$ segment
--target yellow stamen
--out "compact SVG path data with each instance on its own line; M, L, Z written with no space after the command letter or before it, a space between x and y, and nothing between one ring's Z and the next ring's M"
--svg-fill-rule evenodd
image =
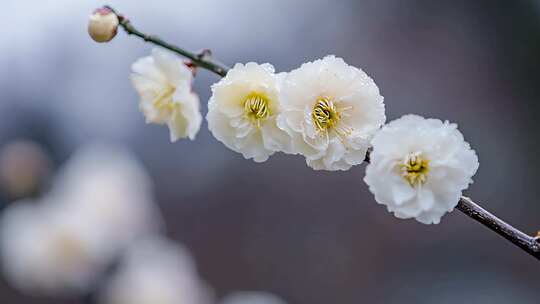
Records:
M244 102L244 109L246 117L259 127L260 127L260 123L271 115L269 107L269 99L265 95L257 93L253 93L247 96Z
M325 97L320 97L315 104L312 114L312 119L317 131L321 134L328 134L328 132L332 130L342 139L348 136L353 132L353 128L345 124L341 120L342 117L347 116L345 112L352 109L352 106L344 107L341 108L335 105L331 98Z
M429 160L422 156L421 152L414 152L416 153L411 153L405 157L403 163L399 165L402 177L408 182L411 187L415 187L424 184L427 180L428 175L429 171Z
M317 100L312 113L312 118L315 125L318 131L327 131L333 127L340 120L340 116L335 105L332 100L326 97L322 97Z
M164 90L159 94L159 95L155 97L152 103L158 110L162 110L171 112L175 109L176 104L172 102L172 98L171 98L175 91L175 87L169 86Z

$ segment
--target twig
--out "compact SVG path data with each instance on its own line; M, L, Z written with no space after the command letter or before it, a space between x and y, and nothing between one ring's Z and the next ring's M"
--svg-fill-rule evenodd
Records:
M136 36L143 39L144 41L152 43L174 52L191 60L194 65L208 70L222 77L226 75L229 69L227 66L217 61L211 59L209 55L210 54L209 50L204 50L199 54L192 53L162 40L157 36L145 34L136 29L127 18L120 14L110 6L104 6L109 9L115 14L116 14L119 20L119 25L125 30L127 34Z
M504 222L475 203L468 197L462 196L460 199L456 208L471 218L479 222L496 233L503 237L534 257L540 260L540 233L535 237L529 235ZM142 33L135 28L133 26L127 18L117 12L109 6L105 6L118 16L120 24L128 34L137 36L146 41L167 49L190 59L194 65L211 71L222 77L226 75L229 68L221 63L211 59L211 53L208 49L196 54L185 50L164 41L155 36ZM365 160L366 164L370 162L370 149L367 154Z
M477 221L503 237L522 249L534 257L540 260L540 244L538 236L533 237L515 228L484 209L467 197L463 196L460 199L456 208L468 216Z

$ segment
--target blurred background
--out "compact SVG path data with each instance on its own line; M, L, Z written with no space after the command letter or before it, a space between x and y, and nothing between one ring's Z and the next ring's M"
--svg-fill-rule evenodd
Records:
M236 290L263 290L277 295L290 304L357 303L538 303L540 279L536 260L458 211L444 217L440 225L425 226L413 220L400 220L389 214L383 206L377 205L363 181L364 165L342 172L323 172L310 170L301 157L277 154L261 165L245 160L214 139L204 123L195 141L183 140L171 145L166 127L146 124L137 106L138 98L128 79L131 64L138 58L149 54L152 46L122 32L109 44L96 44L87 36L87 18L93 9L106 3L92 0L82 1L61 0L41 1L2 0L0 40L0 150L19 139L39 144L48 165L37 172L41 189L47 189L53 175L81 147L95 141L124 146L144 167L153 183L153 195L162 213L167 237L183 244L192 254L200 276L212 287L217 298ZM500 217L531 235L540 229L539 177L540 55L540 1L410 1L388 0L359 1L301 0L296 1L204 0L165 0L143 1L111 0L107 2L125 15L140 29L191 50L211 48L215 57L228 64L252 61L273 63L278 71L289 71L304 63L332 53L365 70L376 81L385 99L388 121L409 113L455 121L480 157L480 168L466 194ZM1 277L0 282L0 303L81 303L76 296L57 298L24 294ZM217 76L201 70L193 86L203 102L202 112ZM5 180L0 197L1 208L8 208L19 195ZM25 160L15 167L12 161L1 162L3 172L25 172L33 161Z

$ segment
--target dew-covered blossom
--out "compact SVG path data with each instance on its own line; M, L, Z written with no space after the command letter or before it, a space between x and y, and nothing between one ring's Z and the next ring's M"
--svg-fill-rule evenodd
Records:
M452 211L457 204L462 193L472 182L472 177L477 171L479 164L477 156L475 152L464 139L456 125L436 119L428 119L415 115L406 115L383 127L372 140L373 150L370 156L370 163L367 167L364 180L374 194L377 202L386 206L389 212L393 212L396 217L405 219L414 218L423 224L437 224L445 213Z
M280 89L283 74L275 74L273 66L269 64L258 64L252 62L245 64L236 64L227 74L224 78L212 86L212 96L209 101L207 118L209 129L216 138L232 150L240 153L247 159L252 159L257 162L263 162L276 151L289 151L290 140L286 133L279 129L276 124L276 117L281 112Z
M22 291L34 294L47 295L68 294L82 292L89 288L96 277L106 266L111 256L106 244L95 229L63 210L59 210L55 205L44 202L16 202L9 206L2 216L0 222L0 248L2 267L6 280L13 286Z
M101 297L100 304L208 304L213 303L213 294L204 282L199 278L193 258L185 248L178 244L163 238L156 237L133 244L127 252L120 264L119 268L107 285Z
M385 109L382 97L377 86L369 76L361 70L347 64L340 58L333 56L328 57L304 64L299 68L289 73L284 82L282 90L282 111L278 118L278 126L289 134L292 138L292 151L305 156L308 166L318 170L347 170L353 166L363 162L373 133L380 128L385 121Z
M137 60L132 66L131 80L140 97L139 108L144 115L147 123L167 124L170 132L170 140L173 142L181 138L189 138L193 140L200 128L202 117L199 108L199 98L192 90L193 71L176 55L160 49L154 49L151 55Z
M235 292L228 295L223 298L218 304L287 304L284 300L273 294L267 292L253 291L238 291L240 292Z

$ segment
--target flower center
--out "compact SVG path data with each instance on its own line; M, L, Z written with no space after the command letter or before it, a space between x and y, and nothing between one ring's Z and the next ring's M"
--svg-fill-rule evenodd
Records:
M311 114L314 125L320 135L328 135L331 130L342 140L352 134L353 128L344 123L341 118L349 115L347 111L352 109L352 107L339 107L333 102L331 98L325 97L320 97L315 104L315 105Z
M429 171L429 160L422 156L421 152L414 152L416 153L411 153L405 157L404 161L399 166L401 173L401 175L410 185L412 187L420 186L426 182Z
M169 86L168 87L155 97L152 103L153 103L154 107L161 111L163 111L172 112L177 104L173 103L171 98L175 91L175 87Z
M252 93L245 99L244 104L244 109L246 117L249 119L255 124L260 127L260 122L267 118L271 115L269 107L269 99L265 95L257 93Z
M326 97L320 97L317 101L312 112L312 118L315 125L318 131L327 131L336 125L340 118L337 108L334 104L332 100Z

